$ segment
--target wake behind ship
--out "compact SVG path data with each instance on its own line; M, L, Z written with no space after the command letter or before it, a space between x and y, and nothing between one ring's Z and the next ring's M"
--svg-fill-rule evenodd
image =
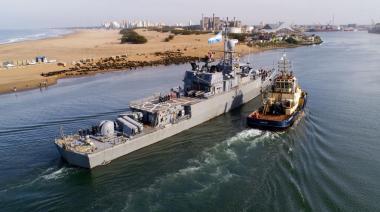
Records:
M263 88L269 85L269 79L273 77L272 70L259 72L252 69L249 64L240 64L239 58L235 56L235 51L236 40L230 40L225 36L225 48L223 57L218 63L207 57L204 64L191 63L191 70L185 71L184 83L183 87L173 88L169 93L156 95L130 103L130 111L119 115L114 121L108 120L101 121L99 125L90 127L92 129L79 130L77 134L65 136L56 139L55 143L61 156L69 163L76 166L87 168L92 168L107 164L115 159L150 145L207 121L240 106L258 96ZM218 40L219 33L214 40Z

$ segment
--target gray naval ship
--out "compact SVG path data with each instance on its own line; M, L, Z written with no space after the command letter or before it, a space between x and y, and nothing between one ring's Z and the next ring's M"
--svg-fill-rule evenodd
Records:
M141 100L130 102L130 110L120 115L114 120L105 120L87 130L80 130L74 135L61 136L55 140L55 144L64 160L73 165L89 169L109 163L115 159L150 145L207 121L240 106L258 96L263 88L269 85L274 75L273 70L253 70L249 64L241 64L235 52L236 40L229 40L225 35L224 42L224 56L218 63L208 58L201 64L191 63L191 69L185 72L183 88L177 87L164 94L158 94Z

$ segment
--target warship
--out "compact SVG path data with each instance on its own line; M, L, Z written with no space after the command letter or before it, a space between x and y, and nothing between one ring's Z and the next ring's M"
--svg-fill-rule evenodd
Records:
M247 125L251 127L278 130L282 130L291 126L304 109L307 101L307 93L301 89L296 78L291 70L291 63L287 58L285 53L278 63L278 73L273 80L272 85L267 87L267 90L262 92L262 98L263 106L250 114L247 118Z
M218 61L213 60L211 55L201 62L191 62L191 70L185 71L183 87L179 86L165 93L161 93L139 100L130 102L129 110L121 114L114 120L105 120L96 125L72 135L62 135L55 140L55 144L63 159L72 165L89 169L110 163L113 160L153 144L205 122L238 107L260 95L261 90L270 84L271 78L275 77L272 70L254 70L249 63L241 63L235 51L237 40L229 39L225 32L223 57Z

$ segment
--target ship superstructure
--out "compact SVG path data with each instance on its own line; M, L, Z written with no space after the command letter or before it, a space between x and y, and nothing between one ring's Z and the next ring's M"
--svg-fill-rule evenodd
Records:
M225 35L225 48L223 58L217 62L210 56L205 58L203 64L191 63L191 69L185 72L183 87L179 86L166 93L159 93L153 96L139 100L130 102L130 111L119 115L114 121L106 120L86 130L80 130L77 134L66 136L56 139L55 143L62 157L71 164L86 168L93 168L97 166L106 164L117 158L157 142L193 127L231 110L251 100L259 95L261 90L270 83L269 79L273 76L271 71L254 71L249 64L241 64L239 60L235 55L235 48L236 40L230 40Z

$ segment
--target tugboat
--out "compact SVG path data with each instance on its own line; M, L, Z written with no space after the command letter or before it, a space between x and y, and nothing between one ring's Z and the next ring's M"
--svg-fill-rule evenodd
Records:
M291 63L284 54L278 63L278 74L274 79L271 86L267 90L262 92L263 106L249 115L247 118L247 125L255 128L266 129L283 130L293 125L294 122L302 112L307 102L307 93L300 88L296 78L291 70Z

